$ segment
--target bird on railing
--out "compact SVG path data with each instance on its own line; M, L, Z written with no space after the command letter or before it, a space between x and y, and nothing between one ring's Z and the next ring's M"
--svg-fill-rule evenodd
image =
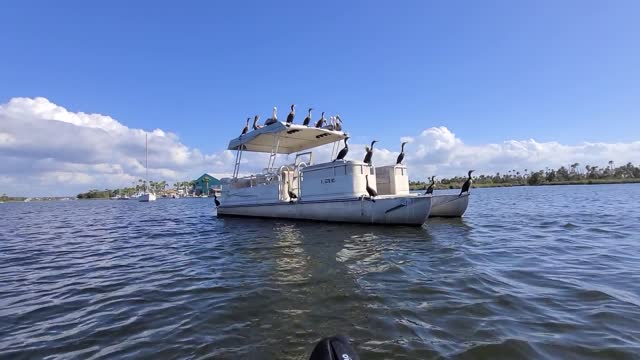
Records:
M375 202L374 196L375 197L379 196L378 195L376 191L369 185L368 178L369 175L365 175L366 185L366 190L369 196L371 201Z
M295 104L292 104L290 108L291 108L291 110L288 115L286 120L286 124L290 124L289 125L293 123L295 115Z
M468 178L462 186L461 191L459 195L460 197L465 192L469 194L470 192L469 193L472 184L472 180L471 175L475 170L469 170L468 173Z
M374 144L378 141L377 140L373 140L375 141L372 141L370 147L368 146L365 147L366 151L366 154L363 161L365 163L371 165L372 161L373 149Z
M338 154L335 160L334 161L340 160L344 160L344 159L347 154L349 149L348 147L347 140L350 138L346 136L344 140L345 146Z
M311 121L311 113L313 109L311 108L309 108L307 117L303 120L303 124L301 124L308 127Z
M424 189L426 190L425 195L432 194L433 194L435 182L435 176L432 176L431 179L430 185Z
M396 165L400 165L404 159L405 155L404 153L404 149L405 145L409 142L403 142L401 145L401 151L397 158L396 163Z
M324 116L325 112L322 112L321 118L316 122L315 127L317 128L321 128L324 124L326 121L325 117Z
M265 126L271 125L277 122L278 122L277 115L277 107L273 107L272 116L271 118L267 119L266 123L265 121Z
M242 132L240 136L242 136L246 134L248 132L249 128L249 124L250 118L247 118L245 127L242 130Z
M215 206L218 207L220 206L220 201L218 200L216 195L215 192L213 194Z
M257 130L263 127L262 126L262 125L257 124L257 123L259 119L259 115L255 115L253 123L253 130Z

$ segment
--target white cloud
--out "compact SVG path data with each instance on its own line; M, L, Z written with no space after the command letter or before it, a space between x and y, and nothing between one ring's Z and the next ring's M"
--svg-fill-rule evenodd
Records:
M8 103L0 105L0 192L17 195L69 195L92 188L104 188L129 185L144 176L144 150L145 134L149 135L149 178L170 182L193 178L206 171L217 170L216 176L227 176L232 172L235 155L229 151L207 154L183 144L175 134L158 129L150 132L129 128L109 116L70 111L43 98L13 98ZM588 143L569 145L552 142L540 143L533 140L509 140L499 144L467 145L445 126L424 129L418 136L404 136L400 140L410 142L406 147L406 159L412 179L423 179L433 174L443 177L464 174L470 167L485 175L515 169L520 171L567 165L574 162L603 166L611 159L620 164L640 158L640 141L629 143ZM399 140L393 150L386 149L384 142L376 144L374 159L376 166L394 163L399 151ZM250 172L259 171L267 162L267 155L246 153L243 157L243 171ZM324 146L313 153L315 162L331 160L332 146ZM363 159L365 144L351 144L348 159ZM293 156L281 158L280 163L293 162Z

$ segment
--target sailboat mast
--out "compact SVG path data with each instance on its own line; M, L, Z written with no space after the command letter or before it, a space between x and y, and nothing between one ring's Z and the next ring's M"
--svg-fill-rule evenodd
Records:
M145 172L146 170L145 177L145 191L148 192L148 147L148 134L145 133Z

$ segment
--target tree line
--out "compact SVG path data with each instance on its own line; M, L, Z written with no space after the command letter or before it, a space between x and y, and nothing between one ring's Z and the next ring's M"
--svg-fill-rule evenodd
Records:
M131 196L144 191L147 189L157 194L165 191L169 185L166 181L149 181L148 188L147 187L147 183L144 179L139 179L138 182L130 187L126 187L114 189L103 189L105 190L92 189L87 192L78 194L77 199L102 199L120 196ZM184 193L188 193L194 189L196 181L193 180L189 181L175 182L172 187L176 190L183 190Z
M509 170L505 173L498 172L494 175L479 175L473 177L474 186L480 187L505 186L571 184L609 183L640 182L640 167L634 165L630 162L617 168L612 160L605 166L583 165L577 162L566 166L562 166L556 169L548 168L542 170L530 171L526 168L522 171L515 169ZM441 178L436 185L437 189L456 188L462 185L467 178L463 176L458 176L451 178ZM413 189L421 189L428 185L421 181L412 181L409 186Z

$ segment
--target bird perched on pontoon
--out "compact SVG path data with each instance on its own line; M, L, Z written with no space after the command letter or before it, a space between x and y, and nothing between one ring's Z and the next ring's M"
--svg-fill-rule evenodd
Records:
M336 122L333 130L338 131L342 131L342 121L339 115L337 115L335 116Z
M303 120L303 124L301 124L308 127L311 121L311 113L313 109L311 108L309 108L307 117Z
M295 116L295 104L292 104L291 106L291 110L288 115L286 121L287 124L292 124Z
M425 195L432 194L433 194L433 192L435 184L435 176L433 176L432 175L430 184L426 187L425 191L426 189Z
M267 119L266 123L265 121L265 126L271 125L277 122L278 122L277 115L277 107L273 107L272 116L271 118Z
M469 170L468 173L468 178L462 186L459 196L463 196L461 195L466 192L468 194L470 193L470 189L472 185L472 179L471 174L476 170Z
M401 151L397 158L396 163L396 165L400 165L404 159L405 155L404 153L404 149L405 145L409 142L403 142L401 145Z
M253 130L257 130L263 127L262 126L262 125L257 124L257 123L259 119L259 115L255 115L253 123Z
M371 165L372 161L373 149L374 144L378 141L377 140L373 140L375 141L372 141L370 147L368 146L365 147L366 151L366 154L363 161L365 163Z
M220 201L218 200L216 195L215 192L213 194L215 206L217 207L220 206Z
M250 118L247 118L245 127L242 130L242 132L240 136L242 136L246 134L248 132L249 128L249 124Z
M324 116L325 112L322 112L321 118L316 122L315 127L317 128L321 128L324 124L326 121L325 117Z
M344 141L345 145L345 146L338 154L335 160L334 161L340 160L344 160L349 150L347 142L349 138L350 137L345 137Z
M366 190L369 196L371 201L375 202L375 201L374 197L378 196L377 192L371 187L370 186L368 180L368 175L365 175L366 185Z

